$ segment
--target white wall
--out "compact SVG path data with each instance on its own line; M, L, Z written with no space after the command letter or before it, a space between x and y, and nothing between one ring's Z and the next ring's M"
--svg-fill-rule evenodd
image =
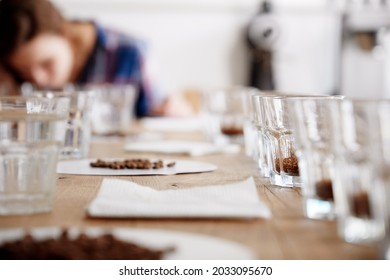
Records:
M174 92L193 87L200 89L246 83L248 79L248 55L244 40L244 29L251 18L258 10L259 0L88 0L54 0L68 16L82 18L95 18L102 23L139 36L149 42L152 49L152 53L158 63L158 75L160 84L165 91ZM333 90L335 83L335 47L334 32L336 27L334 14L326 8L329 1L323 0L276 0L278 20L282 30L275 58L275 73L278 89L291 91L313 93L328 93Z
M245 83L247 75L247 62L246 51L242 36L242 30L250 17L254 13L257 1L242 1L246 4L239 4L241 1L225 1L226 5L220 1L175 1L165 0L159 1L131 0L127 1L121 0L101 1L85 0L81 1L55 0L67 16L79 18L96 18L99 22L138 36L149 42L152 56L157 63L158 71L158 79L163 89L170 92L192 87L201 88Z

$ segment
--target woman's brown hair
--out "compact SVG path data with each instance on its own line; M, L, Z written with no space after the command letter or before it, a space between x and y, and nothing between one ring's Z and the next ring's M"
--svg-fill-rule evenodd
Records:
M0 0L0 62L6 62L7 58L19 47L33 39L38 35L44 33L61 33L63 28L64 20L62 16L52 3L46 0Z

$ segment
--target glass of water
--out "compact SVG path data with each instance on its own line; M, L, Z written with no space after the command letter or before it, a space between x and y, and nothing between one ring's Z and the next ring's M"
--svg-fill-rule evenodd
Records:
M51 210L56 183L56 166L60 149L64 141L66 122L69 110L69 98L52 98L22 97L0 97L0 215L28 214L40 212L47 212Z
M41 91L35 90L28 93L24 92L24 96L32 96L49 98L58 97L65 97L70 99L70 105L65 137L65 142L60 154L60 159L71 159L84 158L88 156L91 137L91 114L93 103L94 92L91 90L76 90L71 88L60 91Z

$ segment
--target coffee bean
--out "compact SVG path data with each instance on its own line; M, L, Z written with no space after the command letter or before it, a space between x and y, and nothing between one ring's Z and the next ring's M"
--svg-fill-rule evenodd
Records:
M291 156L286 158L283 158L282 161L282 168L285 173L291 176L299 176L299 171L298 158L294 155ZM280 160L281 159L277 158L275 160L275 169L279 174L281 171L280 164Z
M334 199L333 193L332 182L330 179L324 179L317 182L316 182L315 186L316 194L320 199L329 201L333 201Z
M224 134L230 136L243 135L243 128L237 127L229 127L225 126L227 127L222 127L221 130L222 134Z
M163 162L162 160L154 161L154 162L147 159L126 159L122 161L114 161L110 162L99 159L94 162L90 162L90 166L94 168L108 168L117 170L120 169L160 169L165 167ZM165 165L170 168L174 166L175 166L176 162L172 162Z
M19 240L3 243L0 247L0 259L19 260L49 260L53 259L62 260L96 260L100 259L105 260L159 260L167 253L173 250L173 248L158 250L146 248L133 243L130 243L116 239L111 233L96 237L88 237L86 234L82 233L75 239L69 237L67 230L64 230L58 238L50 238L43 240L34 240L29 233Z
M356 193L352 196L352 211L355 216L363 218L369 218L371 217L371 213L369 200L368 193L365 191L361 191Z

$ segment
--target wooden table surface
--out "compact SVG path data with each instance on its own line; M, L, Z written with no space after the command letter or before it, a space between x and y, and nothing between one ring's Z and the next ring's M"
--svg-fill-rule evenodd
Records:
M0 228L21 227L29 228L34 227L58 226L65 227L70 226L85 227L89 226L142 228L171 230L204 234L230 240L249 247L254 251L259 259L298 259L302 260L319 259L375 259L379 257L377 247L365 245L354 245L346 243L338 237L336 222L311 220L304 218L302 207L302 197L299 188L282 188L269 185L268 181L259 177L255 163L242 153L238 154L209 155L190 159L195 160L213 163L219 167L216 171L207 173L166 176L129 176L120 178L159 189L176 188L188 188L195 186L232 183L253 176L256 182L259 196L272 209L272 218L266 219L239 220L235 219L99 219L87 217L85 209L87 204L95 197L103 176L86 176L58 175L58 180L53 211L50 213L20 216L0 217ZM119 139L105 142L100 141L91 143L90 156L102 158L119 157L133 157L134 154L123 152L124 141ZM165 134L165 138L186 139L202 138L201 134L174 133L176 134ZM189 159L185 156L177 156L173 157L150 154L144 154L141 156L166 159Z

